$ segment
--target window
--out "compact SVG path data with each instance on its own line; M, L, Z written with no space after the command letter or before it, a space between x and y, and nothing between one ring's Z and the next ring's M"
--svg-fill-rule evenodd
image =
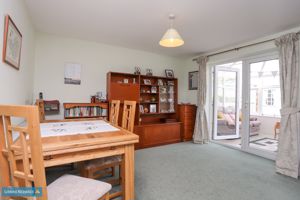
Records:
M273 91L271 89L267 89L267 90L263 92L268 94L267 95L265 102L266 100L266 105L270 106L274 105Z
M267 116L274 117L280 117L281 99L280 89L279 68L279 62L277 58L273 60L263 61L264 62L251 63L251 83L250 106L250 111L251 115Z

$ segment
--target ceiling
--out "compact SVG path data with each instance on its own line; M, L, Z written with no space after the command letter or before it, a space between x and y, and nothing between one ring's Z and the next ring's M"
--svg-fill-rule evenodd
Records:
M25 0L34 24L38 31L65 36L141 50L172 56L190 56L219 49L255 39L292 28L300 26L300 0ZM174 13L176 17L174 25L185 41L185 43L182 47L174 48L165 48L158 45L159 41L167 29L169 24L168 17L169 13Z

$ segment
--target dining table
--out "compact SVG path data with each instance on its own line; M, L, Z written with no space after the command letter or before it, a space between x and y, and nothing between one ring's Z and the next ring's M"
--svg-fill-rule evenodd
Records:
M139 138L137 135L122 128L111 124L108 121L100 119L74 119L72 120L51 120L40 123L40 132L42 140L42 148L45 168L80 162L95 159L119 155L122 155L121 174L121 186L124 192L122 194L124 200L134 200L134 144L139 142ZM7 186L5 183L9 183L9 172L1 171L1 176L0 187ZM7 153L4 145L0 146L3 156Z

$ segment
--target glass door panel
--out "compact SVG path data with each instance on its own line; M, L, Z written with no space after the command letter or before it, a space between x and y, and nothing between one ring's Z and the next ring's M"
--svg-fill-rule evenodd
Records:
M247 125L249 127L247 131L247 139L246 143L248 148L257 150L261 150L267 152L276 153L278 145L278 136L280 124L281 95L280 90L279 65L278 59L271 59L262 61L250 62L248 65L250 71L249 74L250 79L249 80L249 119Z
M213 138L214 140L239 138L239 106L239 83L240 85L239 76L239 69L221 67L215 66L215 74L214 81L215 79L214 100L214 131Z

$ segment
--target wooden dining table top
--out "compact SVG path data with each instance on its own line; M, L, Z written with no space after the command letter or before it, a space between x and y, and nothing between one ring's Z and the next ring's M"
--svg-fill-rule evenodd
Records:
M138 143L139 139L139 136L122 128L118 126L113 126L119 129L115 131L103 132L97 132L82 134L63 135L57 136L43 137L41 138L42 144L43 156L50 156L61 154L90 150L102 148L109 148L116 147L122 145L127 145L131 144ZM48 120L40 123L42 124L51 123L76 122L91 121L100 120L98 119L81 119L71 120ZM3 154L7 154L7 149L2 149ZM15 142L16 145L18 145L19 141L18 142L18 138ZM104 120L105 122L109 123L108 121ZM19 151L17 154L21 154Z
M52 152L62 150L68 150L72 151L72 149L93 147L97 146L102 147L106 147L122 145L137 143L139 138L139 136L120 127L114 126L120 130L105 132L98 132L82 134L63 135L59 136L42 137L42 148L45 155ZM51 120L41 123L54 123L69 122L73 122L80 121L78 122L87 121L92 121L85 119L83 120ZM105 121L108 123L110 122ZM93 119L96 120L98 119Z

